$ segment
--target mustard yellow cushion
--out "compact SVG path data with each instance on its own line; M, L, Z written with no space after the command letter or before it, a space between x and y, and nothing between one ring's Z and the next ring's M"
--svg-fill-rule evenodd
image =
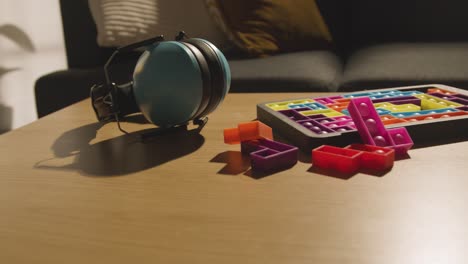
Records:
M251 56L263 56L283 52L287 52L322 48L330 46L332 42L332 37L316 3L314 0L207 0L207 4L211 14L214 15L215 20L221 27L231 41L239 48Z

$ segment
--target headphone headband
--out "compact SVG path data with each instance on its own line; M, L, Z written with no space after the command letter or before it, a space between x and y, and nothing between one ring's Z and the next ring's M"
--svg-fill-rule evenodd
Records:
M104 71L106 82L106 84L94 85L91 88L91 99L93 108L99 121L105 121L118 120L118 115L123 116L134 112L138 112L138 107L135 103L123 109L121 109L119 102L117 98L119 93L116 84L111 81L108 68L118 54L122 52L127 52L162 41L164 41L164 37L162 35L148 39L117 48L112 54L106 62L104 66ZM131 89L132 82L130 83L119 87L125 90ZM133 112L129 109L137 110ZM130 86L126 89L126 85ZM124 94L132 94L128 92Z

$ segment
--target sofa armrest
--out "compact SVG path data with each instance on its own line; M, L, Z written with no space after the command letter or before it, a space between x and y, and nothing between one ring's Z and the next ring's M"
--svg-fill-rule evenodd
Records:
M114 50L111 48L103 48L98 46L96 39L97 33L95 24L88 6L88 0L60 0L60 4L66 51L68 66L70 68L88 68L103 65Z

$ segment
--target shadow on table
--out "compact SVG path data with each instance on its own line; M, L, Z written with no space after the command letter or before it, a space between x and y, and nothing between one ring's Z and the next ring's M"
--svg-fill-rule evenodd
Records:
M187 155L199 149L204 143L204 138L197 129L188 130L184 127L180 127L168 130L162 133L156 128L143 130L126 134L107 140L90 145L90 141L96 137L97 130L103 125L100 123L95 123L80 127L64 133L57 139L51 147L56 158L74 157L73 163L65 166L56 166L46 165L52 160L46 160L38 162L34 167L42 169L65 170L77 170L82 174L88 176L120 176L152 168ZM142 136L156 132L156 135L142 139Z
M344 180L347 180L351 178L358 173L361 173L369 175L378 177L382 177L384 176L391 171L391 168L387 170L379 171L381 170L364 169L360 169L355 173L345 173L334 170L320 168L315 166L311 166L308 171L309 172L322 175L322 176L326 176Z
M255 171L251 169L251 164L250 157L241 153L243 152L237 151L226 151L221 153L220 153L210 160L210 162L223 163L227 164L217 173L224 175L231 175L233 176L241 174L248 176L254 179L260 179L277 173L288 169L290 168L280 168L276 170L267 171L265 172Z
M246 172L250 167L250 159L247 155L243 155L240 151L226 151L216 155L215 157L210 160L210 162L223 163L227 164L218 172L218 174L229 175L237 175Z

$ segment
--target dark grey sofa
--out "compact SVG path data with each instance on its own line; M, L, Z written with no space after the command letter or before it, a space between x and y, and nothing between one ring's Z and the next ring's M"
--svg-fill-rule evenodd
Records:
M326 50L313 50L284 54L258 59L240 58L226 51L232 71L232 81L231 92L342 92L417 84L440 83L462 88L468 90L468 17L465 13L468 9L468 2L463 0L400 0L386 1L364 0L316 0L334 38L334 46ZM35 87L37 108L39 117L43 116L89 96L89 89L92 84L104 82L102 66L113 50L108 48L99 48L96 43L96 30L87 5L87 0L60 0L68 64L68 69L43 76L37 80ZM112 70L115 82L124 82L130 80L132 71L139 53L130 53L122 56Z

